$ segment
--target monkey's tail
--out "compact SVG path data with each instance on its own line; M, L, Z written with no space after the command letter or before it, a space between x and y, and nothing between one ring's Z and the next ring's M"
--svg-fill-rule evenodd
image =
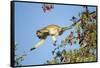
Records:
M62 28L64 32L65 31L71 29L73 27L64 27Z
M71 25L67 27L65 27L61 28L65 31L66 30L72 29L72 27L73 27L78 23L76 22Z

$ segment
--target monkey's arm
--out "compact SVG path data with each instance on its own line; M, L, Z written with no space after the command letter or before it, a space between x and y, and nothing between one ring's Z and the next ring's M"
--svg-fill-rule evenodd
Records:
M56 40L57 42L56 37L56 36L51 36L53 44L56 45Z
M34 44L34 47L30 49L31 51L39 47L44 43L45 39L41 39L35 46Z

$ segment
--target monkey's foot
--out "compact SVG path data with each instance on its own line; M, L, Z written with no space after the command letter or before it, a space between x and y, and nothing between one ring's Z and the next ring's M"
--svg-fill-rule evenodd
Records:
M52 44L55 46L56 46L56 43Z
M58 41L55 41L53 45L56 46L56 42Z
M31 48L30 51L37 49L35 48Z

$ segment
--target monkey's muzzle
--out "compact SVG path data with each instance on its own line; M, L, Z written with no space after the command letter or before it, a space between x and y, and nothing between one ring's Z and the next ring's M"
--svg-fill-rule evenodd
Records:
M40 39L43 37L39 36L37 37Z

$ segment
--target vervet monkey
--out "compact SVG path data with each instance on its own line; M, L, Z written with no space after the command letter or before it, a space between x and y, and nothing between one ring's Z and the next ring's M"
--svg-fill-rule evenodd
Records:
M56 38L57 36L62 35L65 30L66 29L64 29L57 25L51 24L53 25L47 25L49 26L42 28L44 29L37 30L36 34L37 36L40 40L34 47L30 49L31 51L41 46L45 41L47 37L47 36L51 36L51 38L54 46L55 44L56 46L56 40L57 42Z

